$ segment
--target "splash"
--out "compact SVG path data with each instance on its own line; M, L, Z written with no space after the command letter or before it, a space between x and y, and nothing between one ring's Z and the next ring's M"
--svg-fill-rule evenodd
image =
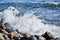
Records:
M5 19L4 23L5 22L9 22L7 23L14 24L17 20L15 19L18 19L16 16L17 13L18 15L19 11L13 7L9 6L11 7L9 7L3 11L3 16Z
M23 14L25 15L17 17L16 14L19 14L20 10L19 12L16 8L9 6L11 7L9 7L2 12L0 12L0 17L4 17L5 18L4 22L8 22L8 23L12 24L14 29L18 29L20 32L25 33L27 32L33 34L39 34L40 35L46 32L46 31L50 32L56 37L60 37L60 30L59 32L60 27L58 27L54 25L50 25L46 24L46 25L41 22L44 21L40 19L32 13L27 12Z

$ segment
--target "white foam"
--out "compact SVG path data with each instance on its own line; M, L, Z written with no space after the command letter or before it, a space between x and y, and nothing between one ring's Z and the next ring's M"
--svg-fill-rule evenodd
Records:
M54 25L53 26L51 25L46 24L48 25L46 25L40 22L44 21L42 20L41 20L37 17L34 15L32 14L34 13L26 13L22 16L18 17L15 15L19 13L19 11L13 7L8 7L8 8L4 10L0 16L3 14L5 16L3 16L5 19L4 23L5 22L9 22L7 23L13 24L14 29L18 29L20 32L24 33L28 32L32 34L39 34L40 35L46 32L47 31L51 32L55 37L60 37L60 30L59 32L60 27L58 27ZM13 11L13 9L14 9L14 10Z
M3 14L4 16L3 17L5 18L5 22L7 22L11 24L13 24L17 21L16 18L17 20L16 14L20 13L19 12L18 10L13 7L8 7L8 8L4 10Z

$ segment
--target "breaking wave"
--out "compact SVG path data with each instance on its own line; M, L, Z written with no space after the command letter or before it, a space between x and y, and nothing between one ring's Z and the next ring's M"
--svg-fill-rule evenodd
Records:
M56 25L43 24L42 21L44 21L40 19L32 13L35 13L33 12L25 12L23 16L17 16L15 15L20 14L20 11L15 8L10 6L11 7L9 7L2 12L0 12L0 18L3 18L1 17L5 18L4 22L8 22L8 23L12 24L14 29L18 29L20 32L25 33L27 32L32 34L36 34L40 35L46 32L46 31L50 32L56 37L60 37L60 30L59 32L60 28L60 27L54 26Z

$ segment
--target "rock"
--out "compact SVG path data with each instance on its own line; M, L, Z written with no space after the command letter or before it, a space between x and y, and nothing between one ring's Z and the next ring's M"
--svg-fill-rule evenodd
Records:
M40 36L44 37L46 40L50 40L55 39L51 33L50 32L46 32L42 35Z
M6 35L3 36L5 40L9 40L8 36Z
M46 40L44 37L40 36L39 39L40 40Z
M16 37L17 38L20 36L19 33L18 33L15 31L12 32L7 35L12 38Z
M0 27L1 29L5 29L6 28L4 24L2 23L0 23Z
M4 23L4 18L1 18L0 23Z
M7 34L9 33L5 30L3 29L2 29L0 29L0 33Z
M33 35L35 36L37 40L39 40L39 35Z
M4 35L5 34L0 33L0 40L4 40L3 34Z
M60 38L56 38L55 40L60 40Z
M35 36L37 40L47 40L45 38L39 35L33 35Z

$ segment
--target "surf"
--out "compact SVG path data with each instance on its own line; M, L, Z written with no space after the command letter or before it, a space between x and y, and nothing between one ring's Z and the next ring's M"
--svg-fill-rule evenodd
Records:
M4 19L4 23L7 22L11 24L12 24L14 29L18 29L20 32L25 33L27 32L31 34L39 34L40 35L46 32L46 31L50 32L56 37L60 37L60 30L59 32L60 27L54 25L44 24L43 25L42 21L45 21L38 18L38 17L34 15L34 11L32 12L25 12L23 16L19 15L21 16L17 16L15 15L20 14L20 11L14 7L11 6L1 12L0 13L0 17L1 15L0 19L1 18L4 17L5 21Z

